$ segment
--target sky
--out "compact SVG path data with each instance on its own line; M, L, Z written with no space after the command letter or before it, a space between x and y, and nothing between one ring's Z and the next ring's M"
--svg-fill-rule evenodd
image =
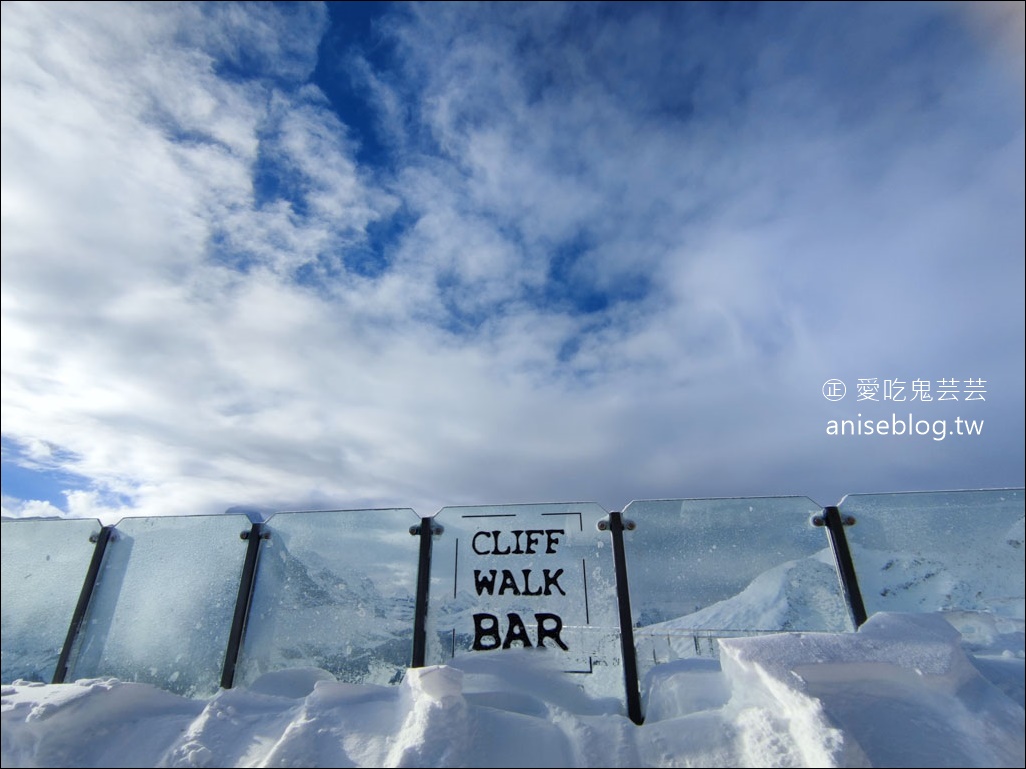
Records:
M428 516L444 505L586 500L616 511L634 499L800 494L831 505L846 493L1024 486L1025 173L1023 4L304 4L58 4L2 4L2 490L4 515L122 516L217 513L238 505L278 509L410 507Z

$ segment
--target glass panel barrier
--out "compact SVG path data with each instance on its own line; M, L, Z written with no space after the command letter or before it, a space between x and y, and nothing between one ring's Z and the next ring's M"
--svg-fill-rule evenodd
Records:
M845 528L867 612L892 611L921 612L991 612L1003 618L1024 620L1024 510L1024 489L849 495L839 505L842 515L855 517L855 524Z
M111 676L127 681L146 682L184 696L208 696L218 689L246 548L239 534L249 531L251 524L244 515L129 518L119 522L106 551L90 606L73 653L67 680Z
M814 527L810 521L822 508L806 497L772 497L766 498L663 500L634 501L623 512L623 519L637 527L624 533L640 676L657 664L680 658L718 656L715 638L783 631L849 631L853 627L844 602L825 530Z
M2 521L2 548L2 592L0 630L2 638L2 681L7 684L19 679L50 683L95 549L89 538L101 529L99 521L88 519L36 519Z
M411 535L410 528L421 521L412 509L366 510L277 513L263 527L270 537L263 542L248 624L237 671L236 685L247 685L265 672L294 667L317 667L329 671L342 681L353 683L398 684L411 662L419 543L419 537Z
M593 503L551 504L443 508L433 520L443 531L435 536L431 564L431 595L428 614L428 664L442 664L463 653L544 648L547 656L534 659L569 675L588 692L598 696L623 697L623 674L610 534L597 528L608 513Z

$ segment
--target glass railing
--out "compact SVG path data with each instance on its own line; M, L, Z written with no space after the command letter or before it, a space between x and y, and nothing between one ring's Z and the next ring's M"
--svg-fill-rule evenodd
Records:
M674 659L718 655L716 638L782 631L849 631L853 627L837 578L830 543L823 529L815 527L811 520L823 510L806 497L771 497L765 498L651 500L632 502L623 512L635 644L641 675L654 665Z
M293 667L317 667L331 672L339 681L384 684L399 682L411 661L417 572L418 539L408 530L420 521L411 509L277 513L265 525L258 572L236 682L249 683L265 672Z
M100 523L94 520L3 520L0 541L2 548L2 599L0 603L2 650L2 681L6 683L19 679L48 683L53 679L57 663L94 549L90 537L100 532Z
M106 676L148 683L187 696L208 696L218 689L246 548L240 534L251 527L246 516L228 516L129 518L119 523L106 551L94 592L70 660L68 680Z
M1023 620L1026 583L1024 572L1024 494L1022 489L861 495L847 495L838 508L857 522L849 528L848 535L865 606L870 614L881 611L918 612L987 612L1013 619Z
M242 515L126 519L111 530L89 520L4 520L2 599L3 681L44 681L110 676L149 683L186 696L208 696L222 686L250 684L265 673L293 667L318 667L349 683L396 684L413 664L444 664L465 655L511 652L563 673L596 697L630 693L651 666L679 658L718 656L718 638L787 631L850 632L868 611L942 612L966 635L994 620L1022 628L1024 621L1024 490L848 495L837 508L822 508L805 497L633 501L620 515L589 502L447 508L423 522L412 509L288 512L255 525ZM618 584L614 547L625 550Z
M614 695L623 688L615 587L609 536L597 527L608 513L593 503L548 504L443 508L432 520L436 528L431 561L431 594L428 616L428 663L444 663L463 653L528 649L545 650L545 663L572 676L581 686L597 695Z

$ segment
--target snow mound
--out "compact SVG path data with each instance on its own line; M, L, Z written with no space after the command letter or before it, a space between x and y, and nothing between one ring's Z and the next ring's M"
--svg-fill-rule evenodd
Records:
M247 688L221 691L207 701L188 699L145 685L108 679L53 685L19 683L2 689L2 762L5 767L62 766L846 766L1024 766L1024 740L1022 623L959 616L959 625L978 628L967 639L940 613L929 615L877 614L857 633L792 633L720 640L720 660L692 658L655 666L645 680L647 723L637 727L624 716L619 700L590 697L566 677L552 674L543 656L532 652L469 654L448 665L409 670L400 686L340 683L323 670L305 668L266 674Z

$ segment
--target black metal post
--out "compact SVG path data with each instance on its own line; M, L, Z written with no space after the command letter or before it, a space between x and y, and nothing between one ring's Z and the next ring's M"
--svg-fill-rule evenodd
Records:
M225 689L232 688L239 656L251 605L257 570L261 542L266 536L261 523L253 523L249 532L242 532L241 537L247 540L247 551L243 566L232 625L225 654L220 685Z
M850 516L842 516L837 506L828 506L823 509L823 520L828 531L842 590L849 607L853 623L857 629L866 621L867 615L857 578L851 553L844 529L845 525L855 525L855 519Z
M641 707L640 689L635 647L623 532L625 527L620 511L609 514L609 528L611 532L620 628L622 658L624 670L626 705L628 717L636 724L642 724L644 720Z
M431 518L422 518L420 525L411 527L410 534L419 536L419 555L415 607L413 645L411 667L415 668L424 667L426 663L427 617L429 598L431 560L432 548L432 534L441 532L441 527L435 527Z
M96 584L106 548L114 530L114 526L103 526L95 537L95 543L94 550L66 636L54 672L52 683L64 683L67 673L71 653L87 611Z

